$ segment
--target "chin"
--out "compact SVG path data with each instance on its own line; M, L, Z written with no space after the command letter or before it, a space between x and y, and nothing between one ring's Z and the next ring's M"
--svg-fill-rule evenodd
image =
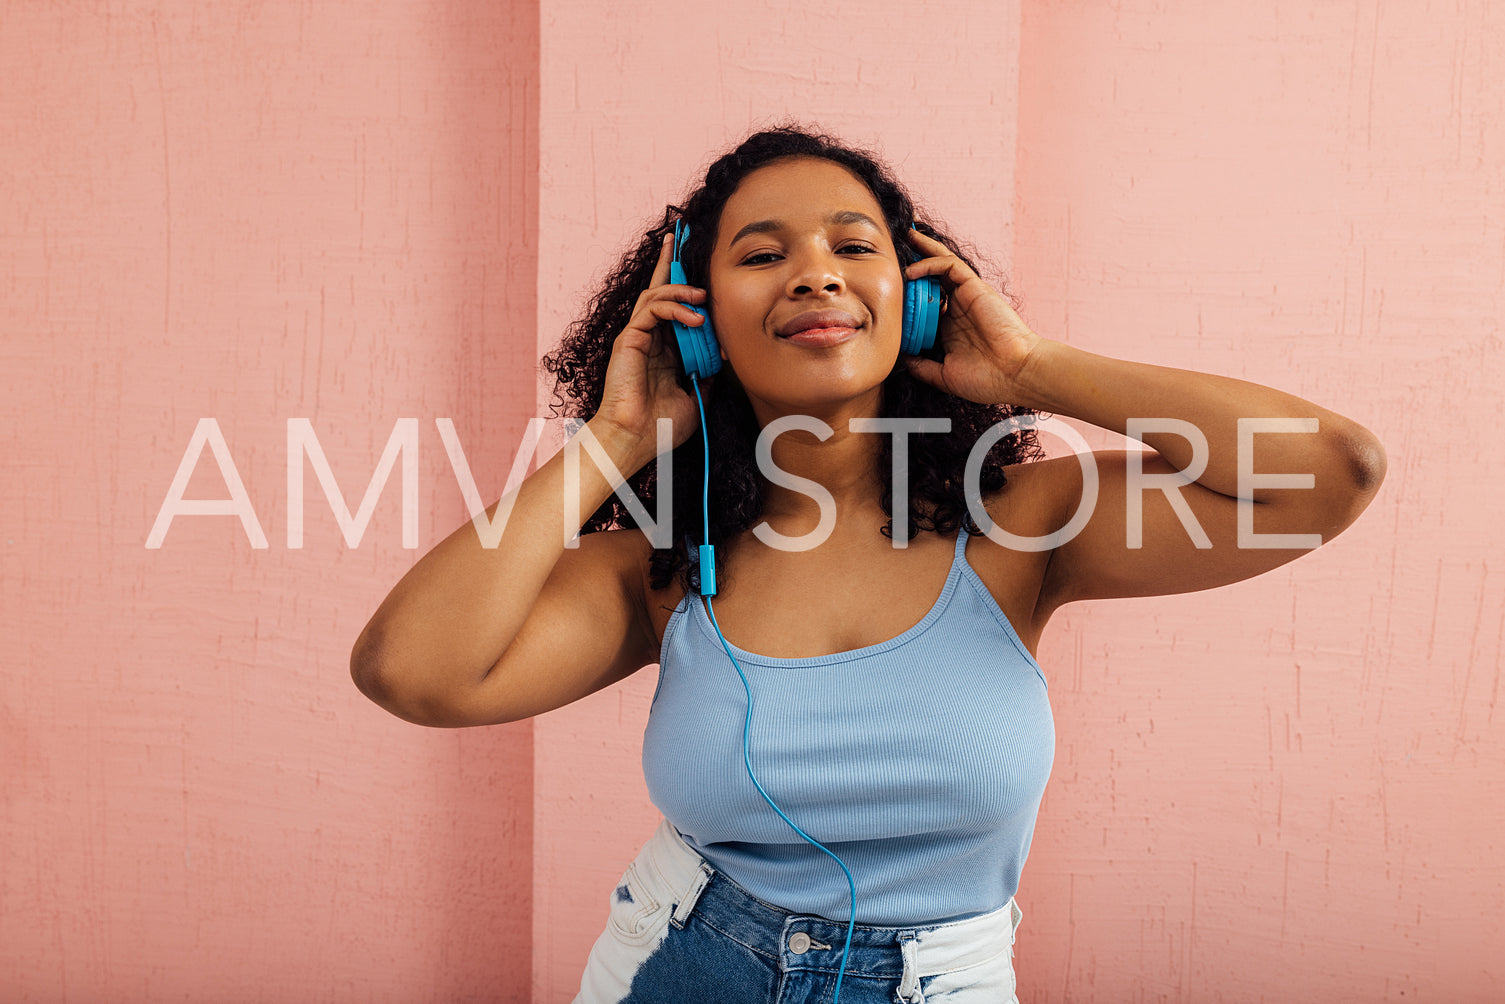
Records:
M860 377L853 375L833 375L826 379L803 380L791 373L788 381L764 396L748 390L749 398L756 404L760 400L773 410L782 414L806 414L816 416L836 411L871 398L875 404L881 397L881 389L887 374L875 378L871 373Z

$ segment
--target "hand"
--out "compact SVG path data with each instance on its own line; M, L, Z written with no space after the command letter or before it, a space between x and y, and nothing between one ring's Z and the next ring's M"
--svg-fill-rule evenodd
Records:
M1030 330L1003 296L943 244L915 230L909 233L915 248L926 257L904 268L905 279L936 275L949 290L949 301L941 319L937 336L945 351L941 362L912 356L903 358L914 376L953 395L984 404L1019 403L1020 377L1034 348L1045 340Z
M706 302L706 291L691 286L668 284L673 240L672 233L665 238L649 287L640 294L629 322L614 341L605 379L602 401L593 422L605 422L629 436L646 454L641 463L649 463L656 454L656 420L666 416L673 421L674 446L684 443L699 425L695 399L678 386L679 364L668 342L673 336L666 322L673 319L694 327L704 319L684 304Z

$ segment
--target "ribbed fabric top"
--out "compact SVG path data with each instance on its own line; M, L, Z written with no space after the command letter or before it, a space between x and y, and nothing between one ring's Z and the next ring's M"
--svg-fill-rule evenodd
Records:
M962 920L998 909L1015 894L1054 757L1054 730L1043 674L965 557L967 533L961 530L944 590L926 616L909 630L879 645L818 657L770 658L732 647L753 692L750 757L758 781L786 815L845 862L857 887L856 922L890 926ZM662 644L659 682L643 741L644 774L652 801L692 847L717 869L763 900L791 911L847 922L852 901L846 877L835 861L800 837L762 798L748 775L742 753L747 694L697 594L691 591L670 617Z

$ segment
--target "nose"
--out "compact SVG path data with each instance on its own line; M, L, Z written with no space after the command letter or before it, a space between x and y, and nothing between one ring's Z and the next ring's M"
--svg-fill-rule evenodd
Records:
M792 272L786 288L789 295L797 297L810 295L818 291L825 294L836 295L844 292L845 286L840 257L825 249L810 249L796 260L796 267Z

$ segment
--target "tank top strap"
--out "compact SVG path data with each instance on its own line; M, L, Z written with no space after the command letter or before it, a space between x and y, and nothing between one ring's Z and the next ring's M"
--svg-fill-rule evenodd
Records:
M969 536L966 526L963 524L959 526L954 555L954 561L958 563L964 561L964 555L966 546Z

